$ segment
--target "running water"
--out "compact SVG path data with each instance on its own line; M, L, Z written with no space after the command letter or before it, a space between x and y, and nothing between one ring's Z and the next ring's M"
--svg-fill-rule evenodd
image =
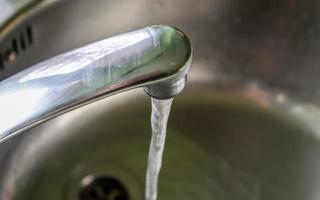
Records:
M152 98L152 111L151 118L152 136L150 145L148 162L146 176L145 200L156 200L157 198L158 181L159 173L161 168L163 151L165 143L167 123L173 99L164 100L160 100Z

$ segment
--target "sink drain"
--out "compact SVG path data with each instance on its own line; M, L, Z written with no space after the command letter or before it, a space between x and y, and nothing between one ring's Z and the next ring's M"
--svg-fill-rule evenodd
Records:
M83 179L79 194L79 200L129 200L129 196L127 190L119 180L112 177L100 177L88 176Z

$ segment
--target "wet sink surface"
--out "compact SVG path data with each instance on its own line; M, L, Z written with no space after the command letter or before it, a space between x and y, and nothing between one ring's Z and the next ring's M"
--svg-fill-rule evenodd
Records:
M318 171L320 147L318 139L309 129L301 127L295 119L275 110L273 111L252 101L236 98L231 95L222 95L202 86L188 88L182 95L176 98L169 121L167 143L164 155L164 163L160 179L159 199L221 199L302 199L314 195L313 191L318 187ZM78 109L30 130L14 152L4 179L4 191L16 199L77 199L81 189L81 181L88 176L115 178L125 187L131 199L143 199L144 182L148 148L150 137L150 99L142 92L137 90L125 94L121 94Z

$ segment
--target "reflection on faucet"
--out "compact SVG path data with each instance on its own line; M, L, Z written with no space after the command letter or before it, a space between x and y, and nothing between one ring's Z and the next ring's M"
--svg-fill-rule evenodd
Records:
M70 51L47 60L29 68L5 80L0 83L0 108L1 112L0 123L0 141L19 132L60 114L103 97L136 87L145 87L146 92L154 97L162 99L170 98L181 92L185 83L185 77L191 63L192 51L189 40L181 31L169 26L154 26L123 34L107 39Z

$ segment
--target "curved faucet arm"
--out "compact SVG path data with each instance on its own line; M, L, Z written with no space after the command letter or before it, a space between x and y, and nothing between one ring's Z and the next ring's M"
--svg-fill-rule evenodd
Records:
M75 49L52 58L31 67L5 80L0 83L0 141L55 116L103 97L133 88L144 86L147 93L156 98L169 98L179 93L183 89L186 74L191 64L192 52L189 40L181 31L169 26L152 26L135 31L123 34Z

